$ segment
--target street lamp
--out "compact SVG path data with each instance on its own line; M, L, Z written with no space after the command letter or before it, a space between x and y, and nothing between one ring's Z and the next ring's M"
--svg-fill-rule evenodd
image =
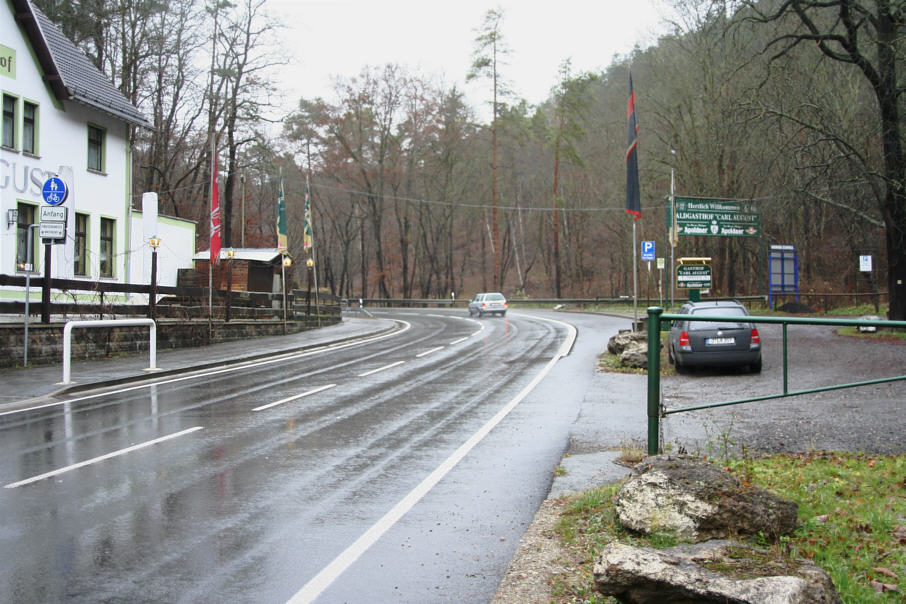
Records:
M286 268L292 266L292 259L288 254L284 254L282 260L282 274L283 296L283 332L286 336L287 307L287 299L286 276Z
M227 260L228 273L227 280L226 302L225 315L225 322L229 322L231 319L232 275L232 261L235 256L235 250L232 248L228 248L225 253Z
M311 289L312 273L314 265L314 259L310 257L306 260L307 272L307 315L310 316L311 314Z
M149 238L149 245L152 251L151 271L151 275L149 295L149 318L154 319L156 310L157 282L157 252L161 242L160 238L155 235Z

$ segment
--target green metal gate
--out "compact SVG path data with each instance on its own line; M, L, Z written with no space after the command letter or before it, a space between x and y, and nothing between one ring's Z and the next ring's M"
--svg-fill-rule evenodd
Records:
M825 325L841 327L846 326L872 326L880 328L888 328L892 327L906 329L906 321L777 317L747 316L744 321L750 323L781 324L783 337L782 389L781 393L674 409L666 409L661 405L660 372L661 324L677 320L690 321L727 322L740 322L739 316L717 316L663 313L663 309L659 307L648 307L648 397L647 404L648 426L648 455L657 455L659 447L659 421L661 417L678 413L794 396L882 383L906 380L906 375L868 380L837 385L790 391L789 386L788 363L788 325Z

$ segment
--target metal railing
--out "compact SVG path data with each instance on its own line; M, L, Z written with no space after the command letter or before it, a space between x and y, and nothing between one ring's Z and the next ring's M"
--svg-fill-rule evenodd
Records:
M659 447L659 419L672 414L815 393L854 387L906 380L906 375L868 380L836 385L790 391L789 386L788 357L788 325L824 325L841 327L847 326L906 329L906 321L867 320L861 319L835 319L747 316L744 320L749 323L782 324L782 389L781 393L672 409L663 408L661 404L660 375L661 323L679 320L686 321L730 322L737 323L741 320L739 316L718 316L663 313L663 309L659 307L648 307L648 386L647 399L648 433L648 455L657 455Z
M140 318L142 319L100 320L69 321L65 324L63 334L63 378L61 384L66 385L71 384L71 358L72 346L71 341L73 328L104 327L133 326L147 325L150 329L149 334L149 366L148 371L154 371L158 370L156 363L156 322L152 319Z

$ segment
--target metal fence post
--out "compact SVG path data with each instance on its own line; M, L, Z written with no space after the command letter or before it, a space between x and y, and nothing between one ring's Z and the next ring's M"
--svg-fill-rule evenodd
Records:
M647 404L648 426L648 455L654 455L658 454L659 444L660 385L660 316L664 310L659 307L648 307L648 400Z

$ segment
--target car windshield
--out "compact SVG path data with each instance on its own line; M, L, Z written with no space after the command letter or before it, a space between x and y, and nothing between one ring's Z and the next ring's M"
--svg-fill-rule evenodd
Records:
M485 299L489 301L498 301L503 300L505 299L503 295L499 293L491 293L493 294L488 294Z
M745 310L740 307L705 307L693 309L692 314L714 316L746 316ZM694 321L689 323L689 331L703 330L726 329L736 329L745 327L743 323L735 322L726 322Z

